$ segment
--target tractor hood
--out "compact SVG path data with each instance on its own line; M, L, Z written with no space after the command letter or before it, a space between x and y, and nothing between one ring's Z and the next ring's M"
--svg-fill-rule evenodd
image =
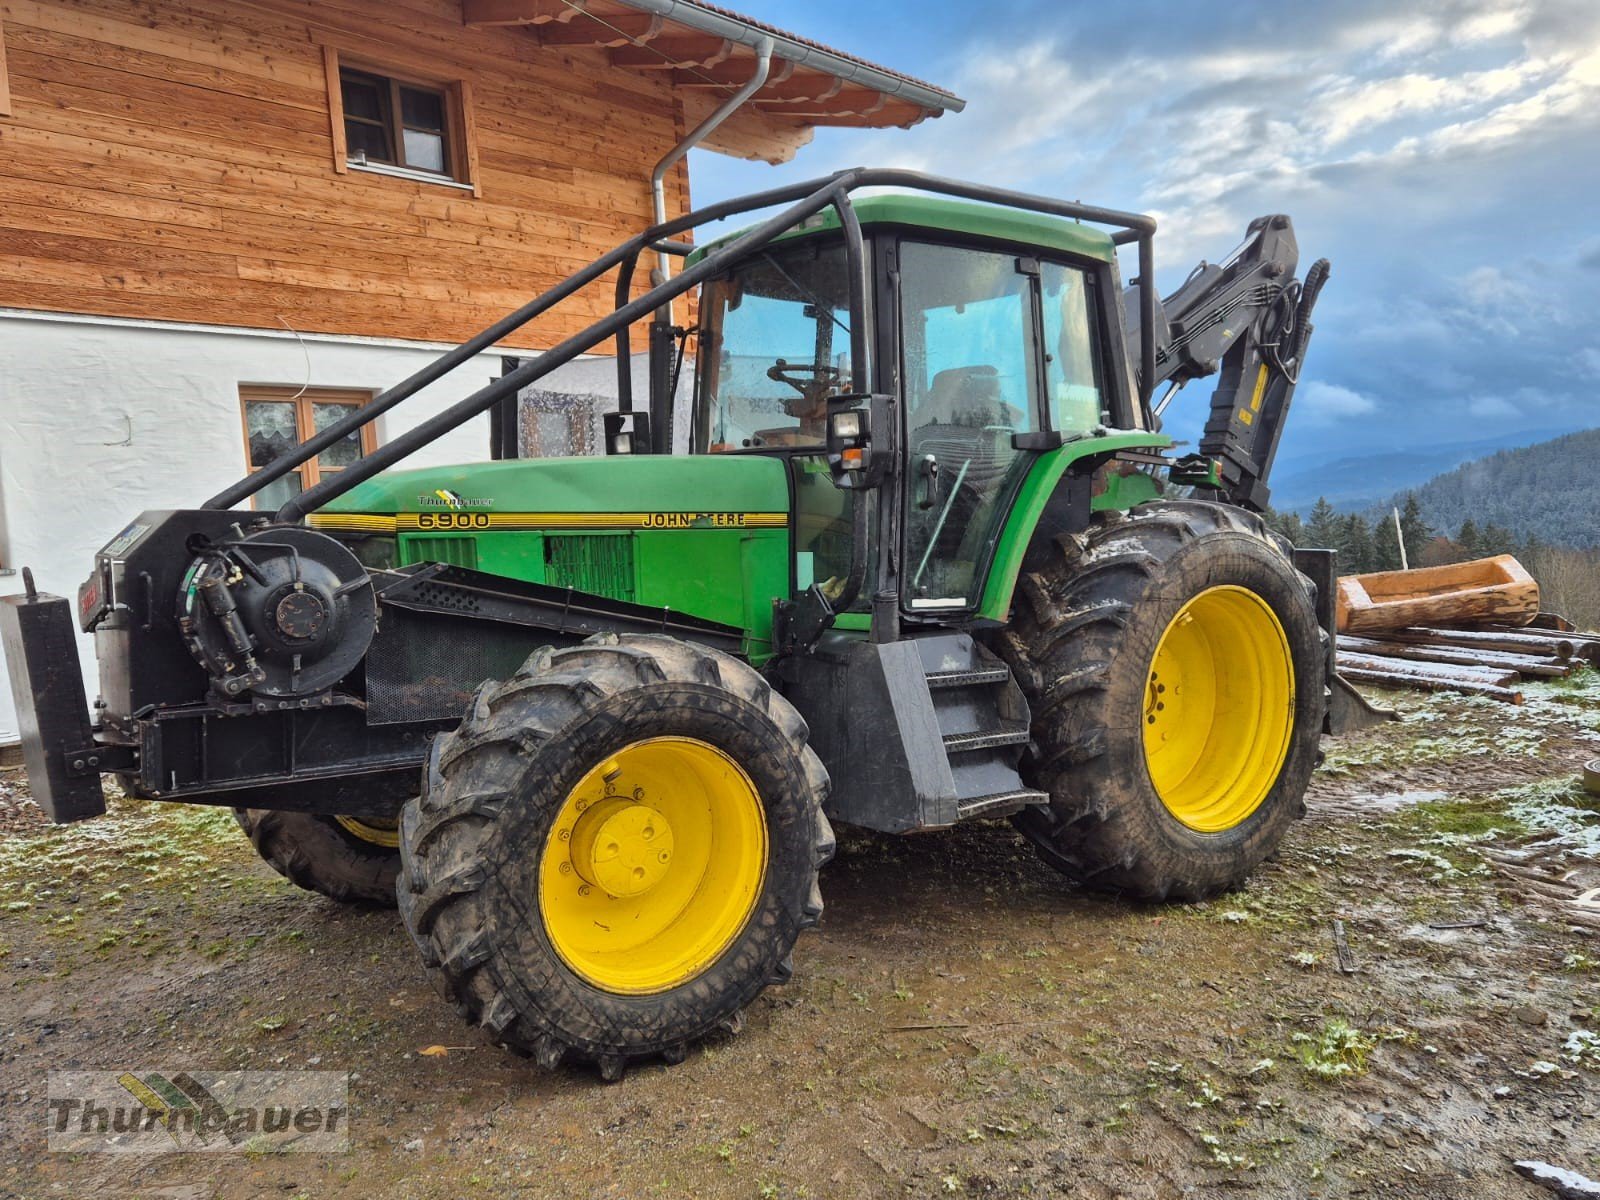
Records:
M399 529L653 528L783 526L790 503L783 463L767 457L724 456L628 456L525 459L384 472L311 514L310 525L332 529L352 527L351 517L397 516ZM443 513L473 519L438 523L414 518Z
M697 616L745 631L745 655L758 662L771 653L772 599L792 592L788 486L784 462L775 458L732 455L630 456L528 459L384 472L307 517L310 526L352 542L367 565L403 567L419 563L438 563Z

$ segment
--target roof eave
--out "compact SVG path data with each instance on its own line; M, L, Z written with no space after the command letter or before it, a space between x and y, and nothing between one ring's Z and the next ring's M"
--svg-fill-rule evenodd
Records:
M628 6L713 36L753 49L766 39L773 43L775 55L790 62L893 97L923 109L931 115L963 111L966 101L959 96L794 38L777 30L756 24L688 0L620 0Z

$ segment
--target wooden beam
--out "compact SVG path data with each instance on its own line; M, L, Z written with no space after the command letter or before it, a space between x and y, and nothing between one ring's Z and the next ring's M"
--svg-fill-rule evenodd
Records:
M731 56L734 47L732 42L702 35L674 36L656 38L647 46L630 46L612 50L610 58L612 65L632 69L656 70L712 66L723 62Z
M707 89L737 88L749 81L754 71L754 58L731 58L722 63L696 71L674 70L671 82L675 88ZM791 60L774 59L763 92L790 79L797 67ZM813 75L814 80L824 81L830 77Z
M563 0L462 0L463 24L473 26L535 25L572 20L584 8L584 0L572 0L571 4Z
M538 31L538 40L545 46L584 46L616 48L650 41L658 36L664 22L660 16L643 14L611 16L602 21L586 16L568 22L550 25Z
M8 117L13 115L8 72L6 61L3 25L0 25L0 117Z
M810 126L794 123L746 105L733 113L723 124L712 131L703 144L704 148L737 158L774 163L790 161L800 148L811 142L813 135ZM720 94L702 90L680 92L687 128L697 125L726 98Z
M873 128L897 127L908 128L931 116L939 115L935 111L904 103L893 103L872 114L842 113L823 110L815 111L804 105L798 109L774 108L763 110L790 119L823 126Z
M348 173L348 149L342 107L342 92L338 51L332 46L324 45L321 47L325 71L334 165L335 172L342 174Z
M814 113L832 116L871 116L883 110L890 102L890 96L872 90L857 88L842 89L837 87L820 96L812 103L803 98L787 100L767 96L764 91L754 96L754 103L764 108L770 105L788 115L810 115Z
M789 80L766 86L757 93L754 99L759 102L781 105L809 102L819 103L831 100L840 93L844 85L842 80L832 76L814 73L810 73Z

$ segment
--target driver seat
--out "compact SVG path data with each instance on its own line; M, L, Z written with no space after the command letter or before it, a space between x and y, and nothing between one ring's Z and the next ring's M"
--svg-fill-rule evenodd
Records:
M917 425L952 425L980 429L986 426L1020 427L1021 414L1001 398L999 370L993 365L978 364L941 370L932 379L928 395L916 411Z

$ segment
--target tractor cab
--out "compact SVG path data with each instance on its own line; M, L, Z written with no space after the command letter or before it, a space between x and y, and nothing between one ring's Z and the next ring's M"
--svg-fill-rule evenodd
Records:
M766 455L784 459L793 482L796 584L801 593L815 583L831 605L843 599L855 550L851 520L862 489L836 486L829 464L829 413L859 408L857 344L867 393L893 398L871 422L881 469L880 530L896 548L900 614L914 621L965 622L983 607L988 576L1024 483L1044 451L1112 428L1138 434L1140 422L1124 348L1113 242L1104 232L1066 220L975 203L913 194L888 194L855 201L868 279L861 312L852 308L850 256L839 218L829 210L702 284L693 336L696 371L688 444L692 454ZM865 612L872 580L845 607ZM731 238L689 256L691 266Z

